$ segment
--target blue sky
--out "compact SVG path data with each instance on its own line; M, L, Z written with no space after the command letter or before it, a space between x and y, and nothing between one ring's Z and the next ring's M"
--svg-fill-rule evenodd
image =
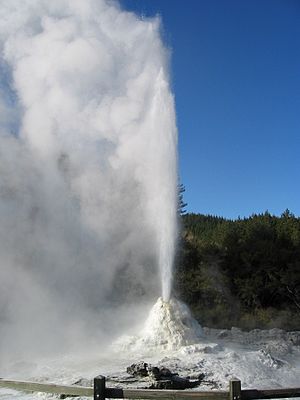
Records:
M288 207L296 215L300 216L300 187L299 183L300 161L300 1L293 0L120 0L123 7L146 17L160 14L162 19L164 40L172 51L171 65L179 134L180 178L186 188L185 199L188 211L218 215L230 218L242 217L266 211L279 215Z

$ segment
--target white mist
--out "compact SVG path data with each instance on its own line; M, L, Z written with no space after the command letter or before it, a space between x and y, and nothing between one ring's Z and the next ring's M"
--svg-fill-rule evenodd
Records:
M173 97L169 85L168 62L169 55L161 40L159 19L142 19L121 9L116 2L101 0L0 0L0 48L1 52L0 99L0 252L1 256L0 283L0 350L7 353L64 348L72 341L77 345L88 335L105 334L109 337L133 317L132 306L151 301L161 295L167 301L170 297L177 226L177 136Z

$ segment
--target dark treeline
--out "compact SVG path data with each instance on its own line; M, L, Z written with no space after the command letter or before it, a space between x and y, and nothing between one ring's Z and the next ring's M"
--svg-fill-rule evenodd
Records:
M190 306L194 314L202 324L212 327L224 327L239 326L245 329L260 328L269 328L300 329L300 220L287 210L279 217L274 216L267 212L247 218L233 221L214 216L195 214L187 214L182 216L182 243L177 265L175 281L175 293Z

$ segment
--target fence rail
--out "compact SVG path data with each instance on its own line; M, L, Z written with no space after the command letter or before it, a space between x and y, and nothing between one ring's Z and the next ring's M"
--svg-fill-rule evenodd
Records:
M269 389L265 390L250 389L244 390L241 389L241 381L237 379L229 381L229 391L210 391L166 390L138 389L128 389L110 388L106 387L105 376L99 376L94 379L94 387L71 386L30 382L8 380L0 378L0 387L8 388L21 391L40 392L70 396L94 397L94 400L117 399L143 399L147 400L156 399L183 400L247 400L287 398L300 397L300 388Z

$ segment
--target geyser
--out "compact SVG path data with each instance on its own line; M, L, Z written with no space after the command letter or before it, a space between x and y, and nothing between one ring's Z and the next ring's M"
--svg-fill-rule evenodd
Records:
M149 315L140 333L136 336L124 336L117 340L113 345L117 350L122 349L122 350L150 352L160 350L173 350L188 345L197 343L203 336L202 328L197 321L193 318L189 309L185 304L174 298L171 299L167 302L160 297L150 311Z
M176 220L177 196L177 137L173 96L170 89L168 71L168 52L161 41L159 18L143 19L122 10L116 2L101 0L0 0L1 81L0 86L0 217L0 251L1 257L0 280L0 348L9 352L31 351L40 344L40 349L58 350L73 341L77 347L81 337L98 332L111 334L118 319L118 328L122 327L121 317L128 322L133 304L159 297L161 281L163 300L170 299L172 269L177 231ZM109 309L124 304L118 318Z

